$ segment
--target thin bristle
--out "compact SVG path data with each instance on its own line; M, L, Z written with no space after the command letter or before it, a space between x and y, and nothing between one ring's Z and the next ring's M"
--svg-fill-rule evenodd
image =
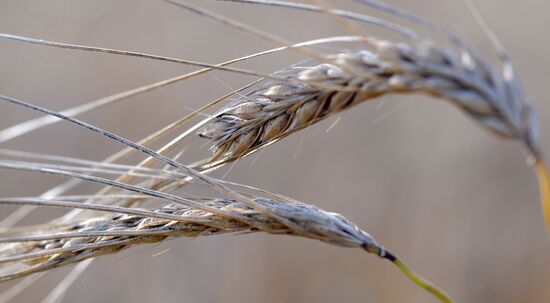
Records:
M136 88L99 99L68 109L61 111L62 114L73 117L123 101L144 93L163 88L202 75L217 69L208 67L203 69ZM214 65L218 67L222 67L279 52L289 49L299 49L303 47L329 43L342 42L351 42L364 39L362 37L345 36L341 37L330 37L301 42L284 47L280 47L252 54ZM60 119L50 116L44 116L24 122L0 131L0 144L4 143L33 131L40 129L44 127L61 121ZM196 112L201 112L217 104L217 102L213 102ZM186 121L196 115L192 114L185 117ZM240 90L235 90L232 95Z

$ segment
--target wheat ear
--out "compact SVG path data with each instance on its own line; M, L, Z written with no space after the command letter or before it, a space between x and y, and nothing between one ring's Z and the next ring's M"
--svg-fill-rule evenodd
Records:
M171 237L195 237L228 233L247 233L259 231L279 235L290 235L319 240L335 245L347 247L357 247L391 261L415 283L425 289L444 302L454 302L451 298L435 286L412 271L405 263L379 244L367 233L363 231L341 215L324 211L308 204L297 202L277 201L265 198L255 198L254 201L265 206L273 213L297 224L300 229L293 229L246 206L235 201L222 199L206 200L201 199L200 203L211 208L219 209L219 213L234 214L224 216L176 204L171 204L153 211L93 205L64 201L57 201L33 198L15 198L11 199L0 199L0 205L33 205L89 209L117 213L112 216L95 217L72 224L65 224L59 227L49 226L47 230L35 229L29 236L30 228L23 234L11 234L0 238L0 243L9 243L0 254L0 264L19 262L27 263L29 267L0 277L0 281L6 281L107 254L112 254L136 244L161 242Z

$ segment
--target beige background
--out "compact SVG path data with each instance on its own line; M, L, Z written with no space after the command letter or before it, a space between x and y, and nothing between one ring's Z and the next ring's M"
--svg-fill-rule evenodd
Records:
M448 103L422 96L388 96L346 112L334 128L326 132L337 116L266 149L253 166L250 159L239 162L229 174L228 179L280 193L344 214L410 263L415 268L450 292L460 302L550 302L550 245L539 210L536 182L518 143L499 140L483 130ZM100 258L70 289L63 302L435 302L429 295L415 287L388 263L358 250L340 248L310 240L257 234L240 236L229 235L191 240L182 238L154 246L134 248L117 255ZM0 2L0 31L52 40L147 52L214 63L271 47L267 44L158 1L61 1L4 0ZM65 51L0 40L0 93L59 110L189 71L189 67L130 58ZM550 107L547 99L550 44L548 38L550 4L542 0L507 1L497 0L475 0L476 3L512 55L527 91L538 103L543 149L550 153ZM144 95L81 118L136 140L223 94L251 79L226 73L215 73L216 77L207 76ZM294 41L344 33L340 28L322 15L209 1L195 2ZM10 142L5 147L100 160L121 147L62 123ZM463 36L494 62L494 52L462 0L391 0L387 2L429 18ZM22 173L0 172L0 196L37 195L63 179ZM15 302L37 302L69 271L69 267L50 272ZM281 54L241 65L267 73L297 60L295 55ZM0 103L0 129L37 115L26 110ZM343 1L333 1L333 5L371 14L371 10ZM26 223L57 214L44 210L30 218ZM385 37L386 33L367 26L366 32ZM12 209L2 208L3 216Z

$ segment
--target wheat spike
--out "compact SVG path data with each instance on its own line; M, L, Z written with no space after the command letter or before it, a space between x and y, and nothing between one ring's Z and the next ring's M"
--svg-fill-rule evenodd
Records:
M254 198L255 202L264 206L277 215L296 223L297 229L290 228L236 201L219 199L200 201L210 208L218 209L220 213L233 213L237 216L224 216L176 204L171 204L153 211L160 216L169 215L171 219L132 214L119 214L109 217L97 217L73 224L65 225L54 231L50 230L30 236L13 236L0 240L0 242L24 242L4 251L16 251L17 254L0 257L0 263L23 261L36 265L31 268L12 275L4 276L3 280L13 279L21 276L108 253L114 253L130 245L141 243L153 243L161 241L168 237L193 237L225 233L248 232L260 231L273 234L285 234L315 239L346 247L361 247L384 258L385 250L373 238L340 215L323 211L313 206L302 203L284 203L264 198ZM18 249L18 245L24 246Z
M375 47L374 51L363 51L326 56L326 60L334 63L306 67L298 71L294 68L281 73L288 78L340 86L348 89L343 91L332 90L291 82L268 82L227 107L199 132L199 136L213 140L214 162L237 158L321 120L365 101L390 93L404 94L421 92L449 100L485 127L502 136L521 140L538 159L541 153L536 144L536 124L531 106L525 97L516 95L510 84L480 60L462 56L426 41L420 44L393 43L389 41L369 39ZM211 160L205 165L213 165Z
M0 281L7 281L107 254L112 254L136 244L161 242L170 237L195 237L231 233L263 232L278 235L290 235L313 239L344 247L357 247L391 261L415 283L432 293L443 302L454 302L449 296L413 272L398 258L379 244L368 234L339 214L327 212L308 204L297 202L280 201L264 198L254 198L255 202L265 206L272 214L297 224L291 228L237 201L221 199L207 200L201 199L201 203L210 208L218 209L220 213L237 214L233 217L225 216L176 204L171 204L153 211L149 211L132 208L125 210L114 207L101 207L63 201L32 199L1 199L0 204L27 204L100 210L119 213L112 216L100 216L57 227L49 225L47 230L36 229L29 235L29 229L23 234L12 234L0 239L0 243L8 243L0 252L0 264L21 262L28 267L0 276Z

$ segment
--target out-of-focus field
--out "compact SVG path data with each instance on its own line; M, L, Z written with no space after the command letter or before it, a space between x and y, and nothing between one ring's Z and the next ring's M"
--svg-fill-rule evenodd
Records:
M487 133L447 102L422 96L388 96L365 104L290 137L266 149L252 165L255 156L237 162L227 179L286 195L343 214L407 261L411 266L450 292L460 302L539 303L550 302L550 243L540 214L535 177L518 143L505 141ZM252 234L171 240L156 246L142 246L99 259L70 289L63 302L408 302L435 302L428 294L414 286L390 264L358 250L335 247L320 242L298 238ZM0 2L0 31L51 40L145 52L214 63L273 47L269 44L156 0L49 1L6 0ZM99 54L66 51L0 40L0 93L59 110L193 70L187 66ZM550 154L550 106L548 102L550 3L540 0L511 1L478 0L474 1L511 54L526 89L538 105L543 149ZM82 119L136 140L253 79L243 76L219 72L162 89L86 115ZM210 1L194 2L293 41L347 33L325 15ZM120 146L62 122L10 142L3 147L98 160L118 150ZM392 4L436 21L469 41L495 64L495 52L463 1L441 0L387 0ZM37 196L64 179L31 174L0 171L0 196ZM39 302L71 267L49 272L15 302ZM286 54L249 62L240 66L268 73L298 60L299 56ZM27 110L0 103L0 129L37 116ZM379 16L372 10L340 0L331 2L336 6ZM42 210L27 219L27 223L60 214L51 210ZM396 37L367 25L364 32L383 37ZM0 218L13 209L1 208ZM1 292L14 283L0 285Z

